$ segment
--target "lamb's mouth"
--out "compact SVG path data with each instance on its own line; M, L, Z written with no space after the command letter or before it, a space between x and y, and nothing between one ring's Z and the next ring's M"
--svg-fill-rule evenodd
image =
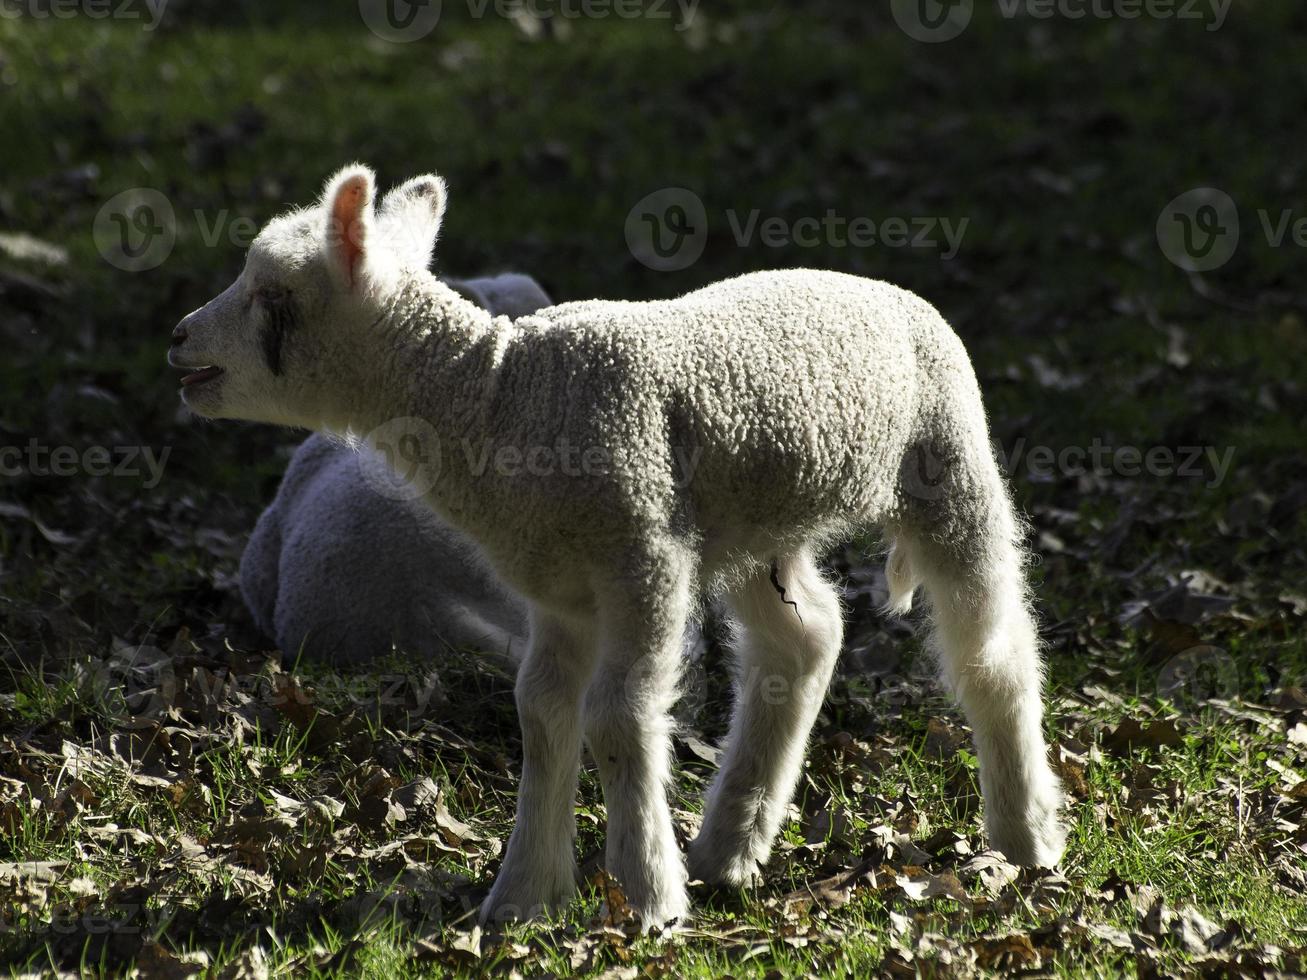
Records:
M216 366L203 366L183 376L179 381L184 388L202 384L220 376L224 373L224 369Z

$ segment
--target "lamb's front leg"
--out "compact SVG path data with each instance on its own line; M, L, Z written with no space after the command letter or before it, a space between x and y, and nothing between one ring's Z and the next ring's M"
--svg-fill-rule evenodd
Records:
M673 831L666 790L671 777L671 715L682 656L682 637L689 610L689 569L669 565L641 578L640 584L609 589L599 612L599 659L584 705L586 739L600 771L607 811L606 865L648 929L683 917L687 910L686 871Z
M572 624L533 607L529 651L516 679L516 698L523 743L523 759L516 820L499 874L481 910L482 922L534 918L566 903L574 893L576 881L575 838L575 802L580 756L580 699L593 666L593 636L587 624Z

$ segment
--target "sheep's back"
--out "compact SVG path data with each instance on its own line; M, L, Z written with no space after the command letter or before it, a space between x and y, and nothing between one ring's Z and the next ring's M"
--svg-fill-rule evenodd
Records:
M584 488L589 498L576 504L592 513L610 506L661 521L672 507L678 520L704 531L725 523L816 525L835 513L877 514L891 504L900 460L910 442L919 437L922 349L934 346L941 330L952 336L934 308L909 292L885 283L837 273L799 270L757 273L722 282L673 300L644 303L589 301L543 309L512 371L511 396L502 400L498 431L519 444L553 444L562 437L579 446L599 446L612 460L612 473Z

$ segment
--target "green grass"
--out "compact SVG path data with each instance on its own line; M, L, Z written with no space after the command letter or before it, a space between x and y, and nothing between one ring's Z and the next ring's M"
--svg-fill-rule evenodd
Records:
M874 968L894 945L892 914L909 916L921 932L945 934L961 945L987 936L1017 934L1090 908L1090 918L1128 931L1139 927L1139 913L1129 906L1095 899L1095 890L1110 880L1152 888L1172 906L1195 907L1217 922L1235 918L1259 942L1292 946L1307 928L1307 910L1278 883L1254 814L1236 812L1275 787L1275 775L1257 762L1284 751L1280 734L1255 731L1208 713L1181 717L1187 727L1182 746L1125 757L1105 753L1084 768L1085 798L1076 805L1063 887L1039 896L1040 875L1008 886L994 899L973 883L974 913L951 901L911 902L882 880L837 909L782 915L783 897L856 863L886 825L922 844L939 830L953 830L970 846L979 846L974 759L962 745L933 749L926 721L951 717L946 702L934 694L895 717L861 714L892 759L851 761L827 741L816 744L798 803L802 816L789 825L765 886L756 892L700 894L695 934L674 939L615 937L592 955L584 940L600 902L591 889L556 923L510 928L497 945L487 942L479 970L524 960L534 969L570 975L576 955L595 968L671 956L677 975L858 972ZM337 856L303 874L297 860L352 824L359 786L336 789L347 770L331 752L312 752L306 732L289 724L242 747L217 741L194 761L208 792L203 800L131 785L124 770L85 778L95 804L58 828L38 813L27 813L8 842L23 860L70 862L63 880L87 876L103 890L149 866L167 866L166 848L145 847L129 858L105 850L87 862L77 858L87 828L102 823L105 815L160 839L219 840L277 797L311 800L325 793L345 807L344 817L302 822L267 840L237 865L266 868L278 885L274 893L260 898L260 941L272 967L302 972L307 962L364 942L346 972L442 975L457 956L419 966L412 962L413 942L466 941L474 890L424 910L452 923L412 921L413 883ZM486 778L484 764L456 753L394 768L398 781L429 776L450 791L451 811L501 841L511 829L511 797ZM1055 736L1111 727L1123 718L1167 713L1155 698L1057 711L1049 727ZM112 731L108 718L95 718L99 703L65 687L62 693L23 697L10 722L47 726L60 711L90 715L92 730ZM140 916L179 949L204 948L216 964L237 958L252 945L248 936L222 943L187 941L162 907L147 903ZM170 897L203 908L243 889L241 878L212 869L182 877ZM1117 969L1119 953L1072 947L1046 964L1058 976ZM587 772L581 794L581 854L595 848L603 812L594 778ZM11 936L34 967L46 956L35 921L23 920ZM1172 802L1141 808L1128 797L1142 785L1183 787ZM442 855L440 877L483 879L486 866ZM334 915L306 921L306 905L349 907L362 925L354 932ZM687 764L680 786L680 805L692 807L706 769ZM368 729L387 749L413 742L416 733L388 730L383 723ZM811 835L811 818L825 811L843 814L838 834ZM454 664L448 680L458 685L483 683L469 665ZM1160 968L1180 968L1186 957L1164 947L1156 955ZM467 785L491 797L460 806ZM386 913L382 895L396 893L402 913ZM91 961L113 967L112 950L102 946ZM905 861L888 855L881 872L895 875ZM738 946L713 938L716 932L748 938ZM931 863L937 871L954 864L945 853ZM1238 797L1224 787L1235 779L1243 783Z
M1203 956L1172 938L1174 916L1194 911L1230 929L1228 968L1302 970L1307 921L1303 796L1307 751L1287 733L1304 719L1307 458L1301 445L1307 339L1296 246L1273 248L1257 231L1257 209L1300 208L1304 11L1287 1L1241 3L1218 32L1180 21L1008 20L983 3L962 38L937 47L909 42L878 5L715 3L690 32L656 21L579 21L542 41L448 3L437 32L421 44L384 46L361 28L355 6L175 0L155 33L126 21L0 19L0 229L29 233L67 250L64 266L0 255L0 445L145 445L170 452L163 481L19 473L1 487L0 554L0 862L63 862L49 881L0 875L0 962L5 970L118 974L166 949L213 975L261 960L273 975L601 974L608 969L681 977L1006 972L1035 964L997 941L1027 936L1044 972L1058 976L1178 975L1201 969ZM436 259L443 274L529 270L559 298L668 296L747 269L809 265L892 279L935 301L968 342L1001 447L1234 447L1234 463L1219 484L1204 476L1012 476L1041 561L1033 568L1048 648L1048 730L1076 795L1067 861L1057 874L1029 873L992 891L964 874L967 898L912 899L896 881L920 859L934 876L957 872L982 846L976 768L959 715L930 679L915 633L852 603L849 653L819 721L796 808L762 887L738 893L697 888L690 932L654 938L595 928L602 896L590 885L558 920L472 941L471 924L512 826L519 750L509 681L470 655L450 656L432 690L427 667L400 658L351 675L265 657L232 584L242 544L299 436L256 426L199 426L181 419L162 353L176 319L230 282L241 264L240 226L310 200L330 170L356 157L376 165L384 183L435 168L451 181L451 207ZM828 207L845 216L968 218L958 257L911 249L738 245L727 215L822 216ZM1196 185L1220 186L1239 202L1244 235L1228 266L1193 279L1160 254L1153 227L1167 201ZM679 274L650 271L628 254L623 224L636 201L667 185L693 189L710 216L704 257ZM129 275L101 258L91 231L101 205L134 186L164 191L177 213L177 247L159 269ZM136 725L111 650L166 650L178 699L161 723ZM1200 617L1166 611L1151 626L1125 620L1129 608L1195 571L1232 604ZM605 814L596 778L582 773L577 851L587 874L599 868ZM440 789L445 816L423 807L388 825L377 800L427 777ZM713 660L708 699L685 719L704 741L724 731L725 685ZM692 814L711 769L681 745L677 808ZM1122 747L1113 735L1125 720L1175 726L1174 745ZM1198 646L1217 650L1220 671L1175 690L1166 686ZM867 862L867 873L842 905L799 897ZM292 673L312 694L316 717L270 693ZM869 560L853 551L834 560L841 573ZM444 836L461 821L474 836L454 845ZM241 683L214 696L216 677Z

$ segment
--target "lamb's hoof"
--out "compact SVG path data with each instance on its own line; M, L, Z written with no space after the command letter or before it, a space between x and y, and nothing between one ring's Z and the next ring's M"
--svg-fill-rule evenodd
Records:
M673 845L664 852L662 860L651 863L633 862L610 873L609 881L624 899L626 910L636 915L642 932L654 931L688 918L690 909L685 865L679 850ZM609 910L609 901L605 901L605 917ZM605 898L611 900L612 892L605 891Z
M1067 830L1058 817L1056 803L1040 807L1038 815L1022 820L1014 820L1006 822L995 821L987 828L992 846L1014 864L1029 867L1055 868L1060 862L1064 853Z
M569 877L564 881L555 881L544 887L513 879L501 872L480 909L479 920L482 927L511 922L540 920L566 906L575 893L575 877Z
M665 896L657 900L642 902L631 901L628 897L628 903L637 914L641 933L648 933L671 927L683 922L689 918L690 910L688 896L682 887L679 894Z
M1011 863L1021 866L1051 869L1057 867L1063 855L1064 846L1060 844L1033 842L1028 839L1020 842L1006 841L991 836L991 843L994 849L1003 854Z
M715 844L701 835L690 844L687 855L687 861L691 879L696 879L707 884L728 886L734 888L755 887L763 882L759 861L747 854Z

